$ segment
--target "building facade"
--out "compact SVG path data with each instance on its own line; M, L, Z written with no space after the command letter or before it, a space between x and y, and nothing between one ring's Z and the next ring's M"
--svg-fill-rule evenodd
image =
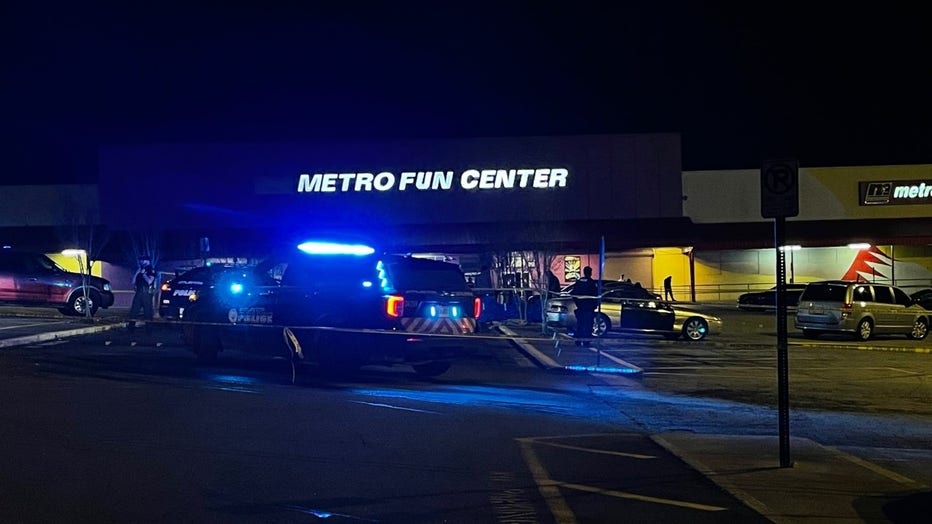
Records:
M155 239L165 268L207 260L253 260L274 249L291 247L308 238L351 239L366 242L386 251L422 253L458 261L468 273L493 260L503 274L500 284L535 287L542 268L548 264L565 284L586 265L599 269L601 245L606 251L602 273L606 279L629 278L657 290L669 274L680 297L725 301L744 291L773 285L776 259L772 220L761 217L761 169L682 172L679 135L671 134L461 139L309 142L246 144L159 144L109 147L101 149L97 186L20 186L5 189L8 204L0 213L0 240L7 245L33 244L50 253L73 246L95 228L106 231L108 243L96 256L112 266L131 263L142 239ZM932 165L800 167L798 180L799 214L786 221L788 277L797 283L826 278L885 279L907 287L932 287Z

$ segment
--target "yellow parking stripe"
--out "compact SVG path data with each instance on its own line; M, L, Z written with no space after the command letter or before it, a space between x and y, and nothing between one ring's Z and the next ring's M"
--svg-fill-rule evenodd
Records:
M558 485L562 487L625 499L639 500L646 502L675 506L704 511L723 511L729 509L724 507L713 506L669 499L653 497L624 492L612 490L607 490L590 486L571 483L559 483Z
M656 456L637 454L613 451L591 448L562 444L540 440L541 441L535 441L539 444L559 448L586 452L587 453L602 454L622 457L648 460L657 458Z
M569 507L558 488L558 484L549 478L549 474L533 450L533 443L531 439L518 439L522 455L532 474L540 492L558 524L575 524L577 521L574 514Z

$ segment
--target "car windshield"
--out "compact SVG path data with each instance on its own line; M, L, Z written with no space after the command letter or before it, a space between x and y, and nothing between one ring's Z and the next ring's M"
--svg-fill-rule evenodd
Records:
M178 278L179 282L195 282L202 283L208 280L211 274L211 266L205 266L192 269L181 274Z
M37 255L34 259L34 263L40 267L44 269L53 271L68 272L64 268L45 255Z

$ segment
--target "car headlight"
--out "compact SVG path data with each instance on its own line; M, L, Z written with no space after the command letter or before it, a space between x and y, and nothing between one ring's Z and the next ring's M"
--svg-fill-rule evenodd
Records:
M111 291L111 287L110 283L104 283L103 286L103 290L106 291Z

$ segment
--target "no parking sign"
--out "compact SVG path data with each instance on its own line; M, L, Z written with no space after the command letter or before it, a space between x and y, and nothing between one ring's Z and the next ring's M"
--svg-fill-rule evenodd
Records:
M761 214L763 218L776 218L797 216L799 212L798 197L798 160L771 160L763 163L761 170Z

